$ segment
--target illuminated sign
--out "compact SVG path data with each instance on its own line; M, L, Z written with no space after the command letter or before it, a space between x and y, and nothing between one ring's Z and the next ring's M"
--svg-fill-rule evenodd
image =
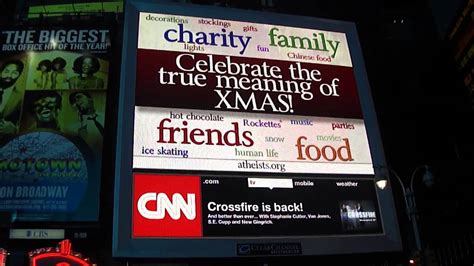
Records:
M15 213L15 221L96 221L99 213L99 189L101 177L103 139L105 118L106 96L109 80L109 54L111 34L108 28L62 28L1 28L0 33L0 70L2 77L0 84L0 124L9 128L0 132L0 212Z
M146 1L127 1L126 6L118 127L113 253L119 257L231 257L263 254L284 255L276 250L257 250L271 247L292 249L286 254L311 255L399 250L401 246L391 190L377 191L373 180L378 166L384 167L385 162L354 23L273 14L186 5L158 4Z
M10 239L64 239L65 234L65 230L63 229L10 229Z
M197 176L168 176L164 178L157 179L156 175L136 174L134 177L134 199L133 226L133 237L139 237L162 236L187 237L193 236L198 237L202 236L201 206L200 178Z
M284 173L316 173L373 174L373 166L346 35L339 32L227 20L212 19L211 27L206 18L153 13L139 13L139 21L135 99L134 146L133 167L137 169L171 169L217 171ZM295 53L306 56L295 58Z
M112 12L123 13L123 1L112 1L110 2L104 2L96 3L98 2L84 3L67 4L51 5L46 5L30 6L28 12L28 18L39 18L40 14L44 16L50 17L61 16L65 14L69 14L95 12Z
M8 257L8 252L4 249L0 248L0 266L4 266L6 265L7 255Z
M92 265L87 258L83 258L81 254L76 252L72 251L72 246L69 240L64 240L59 243L58 247L54 248L43 248L39 249L29 252L30 264L32 266L90 266Z
M251 178L216 176L193 176L142 174L135 174L134 179L133 237L138 238L167 237L209 237L280 236L285 235L304 236L375 234L382 233L381 223L373 181L369 179L347 180L331 180L331 178L282 179L278 178ZM290 183L289 187L279 183ZM350 183L354 185L343 186Z

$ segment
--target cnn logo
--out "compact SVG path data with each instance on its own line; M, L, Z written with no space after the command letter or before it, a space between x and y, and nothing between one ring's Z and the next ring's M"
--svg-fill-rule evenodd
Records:
M172 195L172 199L171 201L165 193L154 193L152 192L143 194L139 199L137 205L138 212L144 217L148 219L155 219L157 220L165 218L165 214L168 213L172 220L179 220L181 217L181 211L185 217L189 220L194 220L196 217L196 195L191 193L187 193L187 200L185 200L181 194L175 193ZM151 210L147 208L147 203L152 201L156 201L156 210Z
M191 176L143 174L134 174L133 211L133 224L132 228L134 237L198 237L202 236L201 192L201 181L199 176Z

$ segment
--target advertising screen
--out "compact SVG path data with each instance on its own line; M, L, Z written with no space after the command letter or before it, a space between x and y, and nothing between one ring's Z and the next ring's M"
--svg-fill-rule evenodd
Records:
M377 147L377 129L370 106L370 97L353 24L349 23L222 9L211 10L192 6L161 5L131 2L127 6L119 120L122 124L118 139L114 251L117 256L190 257L218 257L339 253L376 251L382 248L376 244L386 240L389 251L398 248L399 244L395 220L384 225L384 219L393 215L393 210L383 211L374 182L375 166L384 163L383 154ZM355 243L368 239L370 244L363 248ZM332 249L322 249L323 242ZM340 247L339 241L344 241L346 246ZM210 246L208 251L199 247Z
M110 30L103 28L64 28L58 29L36 28L15 28L0 30L0 170L0 212L5 213L14 221L96 221L98 217L103 135L104 131L106 99L108 79L110 40Z
M134 203L137 207L133 213L133 237L141 238L152 237L195 237L294 236L356 234L380 234L382 231L376 197L372 181L363 179L357 181L326 178L254 178L207 176L176 176L168 175L134 174Z
M244 172L336 173L372 174L373 170L369 147L347 41L344 33L245 22L140 12L139 21L135 99L134 146L133 168L156 169L212 170Z

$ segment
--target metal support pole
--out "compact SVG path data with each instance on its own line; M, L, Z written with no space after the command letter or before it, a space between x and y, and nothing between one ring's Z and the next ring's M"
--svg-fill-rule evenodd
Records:
M409 215L412 225L414 235L415 239L416 245L417 250L420 251L422 250L422 246L421 239L419 233L419 229L417 217L417 210L414 199L414 195L411 189L412 188L406 188L407 195L405 196L409 198L407 202L409 202L410 206L408 207L409 211Z
M411 222L413 232L415 240L417 251L422 251L422 244L420 236L418 221L418 216L414 192L414 179L417 173L421 169L427 169L427 166L423 165L416 168L412 173L410 181L409 186L405 186L402 180L399 176L394 170L389 168L390 172L394 175L400 184L404 195L405 203L408 217Z

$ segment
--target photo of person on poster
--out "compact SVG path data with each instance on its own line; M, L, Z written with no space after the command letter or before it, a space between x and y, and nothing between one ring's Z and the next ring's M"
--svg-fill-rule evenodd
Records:
M78 122L72 125L71 131L75 132L82 139L93 149L101 149L104 132L104 117L103 113L97 111L94 102L93 96L89 92L83 91L77 91L69 94L69 102L71 106L76 112L78 116Z
M105 87L104 80L101 78L94 75L100 70L100 65L99 61L96 56L90 55L82 55L74 60L73 66L73 70L77 75L69 79L69 89L104 89Z
M348 232L360 232L373 229L377 227L377 217L375 205L372 201L365 200L357 201L344 201L340 203L340 211L342 226L343 231Z
M2 143L5 139L10 137L17 133L18 129L18 123L20 116L24 92L23 88L16 87L16 83L22 73L24 68L24 63L20 60L14 59L3 62L0 67L0 143Z
M67 64L65 59L61 57L57 57L53 59L51 67L52 67L51 80L51 89L68 89L68 79L67 72L65 68Z
M342 204L340 211L342 224L344 230L346 231L350 229L352 229L351 226L352 225L349 221L348 213L349 209L349 206L346 204Z
M38 63L36 70L34 81L35 87L35 88L40 89L49 89L50 87L50 73L52 68L52 64L50 60L43 60Z
M29 93L34 93L33 97L29 98L28 103L28 109L30 113L33 117L35 121L35 123L31 129L44 129L56 131L60 131L59 119L59 115L62 105L62 97L58 92L54 91L37 91Z

